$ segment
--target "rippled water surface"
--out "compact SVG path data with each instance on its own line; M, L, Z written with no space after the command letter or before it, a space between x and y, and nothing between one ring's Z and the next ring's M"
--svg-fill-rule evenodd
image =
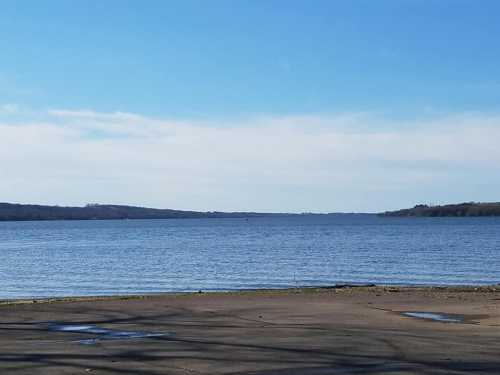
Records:
M126 294L148 292L219 290L286 287L300 285L330 285L341 282L400 284L489 284L500 282L500 218L381 218L374 216L305 216L282 218L140 220L110 221L0 222L0 298L15 298L84 295Z

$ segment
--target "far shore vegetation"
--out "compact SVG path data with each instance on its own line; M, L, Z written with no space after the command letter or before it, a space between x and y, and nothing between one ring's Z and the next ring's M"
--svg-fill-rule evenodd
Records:
M404 217L468 217L491 216L500 216L500 202L489 203L471 202L466 203L443 205L428 205L420 204L408 209L403 209L395 211L388 211L381 214L381 216Z
M0 203L0 221L24 221L47 220L115 220L138 219L167 219L190 218L245 218L268 217L283 217L313 215L351 215L355 213L332 213L326 214L304 213L299 214L287 213L234 212L207 211L209 212L149 208L123 205L95 204L88 204L82 207L69 207L25 204ZM466 217L489 216L500 216L500 203L485 203L470 202L465 203L435 206L420 204L408 209L404 209L379 213L379 217ZM360 213L359 215L376 215Z
M70 207L39 205L0 203L0 221L19 221L42 220L91 220L136 219L161 219L184 218L242 218L276 216L285 216L289 214L282 213L232 212L220 212L216 211L206 212L148 208L122 205L92 204L88 204L82 207Z

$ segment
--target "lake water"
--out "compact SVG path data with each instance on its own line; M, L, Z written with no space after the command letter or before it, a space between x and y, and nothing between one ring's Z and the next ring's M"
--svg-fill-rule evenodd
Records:
M380 218L375 216L351 215L345 216L311 216L239 219L183 219L161 220L24 222L0 222L0 299L37 297L147 293L175 291L203 291L323 285L342 283L424 284L495 284L500 282L500 218Z

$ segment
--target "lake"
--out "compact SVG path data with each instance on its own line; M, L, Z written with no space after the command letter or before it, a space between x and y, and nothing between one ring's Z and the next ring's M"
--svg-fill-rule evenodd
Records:
M385 218L369 215L306 216L240 219L182 219L160 220L80 221L0 222L0 299L42 297L126 294L189 291L206 291L303 286L324 286L339 283L371 283L409 285L495 284L500 282L500 218Z

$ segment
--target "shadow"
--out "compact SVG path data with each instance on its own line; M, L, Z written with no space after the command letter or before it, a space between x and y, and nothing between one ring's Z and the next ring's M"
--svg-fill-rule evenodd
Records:
M144 331L173 332L177 335L100 342L91 346L80 345L74 341L88 339L89 333L50 331L47 324L52 320L37 320L32 317L53 317L61 322L61 314L52 313L51 307L44 311L26 311L19 313L23 318L15 320L16 314L2 314L0 325L0 374L36 374L40 372L58 374L84 371L91 373L148 375L193 373L205 374L228 373L234 374L259 375L395 374L404 372L425 375L452 374L499 374L500 360L497 356L498 341L495 335L470 335L465 332L451 334L430 330L421 331L413 330L337 326L333 324L275 323L247 316L259 316L260 309L227 309L222 313L167 306L150 309L156 313L135 314L113 309L97 310L80 305L65 309L63 323L89 325L121 330L125 327Z

